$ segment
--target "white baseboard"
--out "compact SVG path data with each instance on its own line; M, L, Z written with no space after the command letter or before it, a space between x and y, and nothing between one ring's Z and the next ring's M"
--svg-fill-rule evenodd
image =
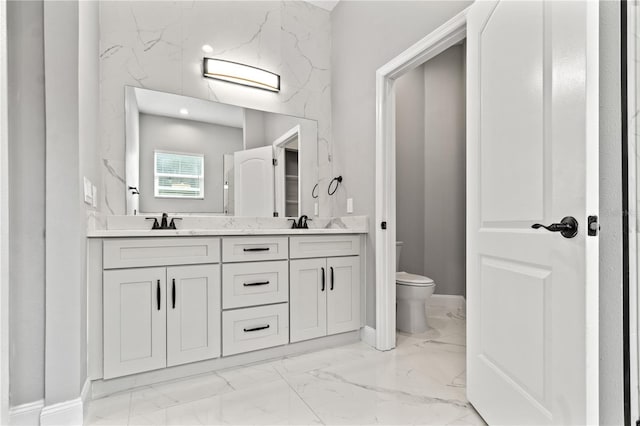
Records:
M364 326L361 330L361 340L368 345L375 348L376 346L376 329L368 326Z
M82 426L83 422L83 402L80 397L72 400L46 406L42 410L40 416L40 425L45 426L52 426L73 425Z
M39 425L41 412L44 406L44 400L39 400L34 402L18 405L19 406L10 407L9 412L9 425L23 426L32 425Z
M87 378L83 386L81 391L80 398L83 403L83 404L87 402L88 401L90 397L91 385L91 381Z

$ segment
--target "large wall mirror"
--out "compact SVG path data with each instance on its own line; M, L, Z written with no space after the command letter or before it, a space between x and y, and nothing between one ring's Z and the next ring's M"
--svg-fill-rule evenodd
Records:
M313 192L318 181L317 150L317 121L247 108L174 94L127 86L125 92L127 213L132 215L165 212L188 214L205 214L260 217L313 215L318 208Z

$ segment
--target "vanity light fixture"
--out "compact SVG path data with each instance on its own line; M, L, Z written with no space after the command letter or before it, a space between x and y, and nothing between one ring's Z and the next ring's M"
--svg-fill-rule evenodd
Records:
M280 92L280 76L269 71L251 66L224 60L209 58L203 58L203 76L210 78L275 92Z
M189 113L188 109L184 108L182 108L179 110L180 114L184 115L188 115Z

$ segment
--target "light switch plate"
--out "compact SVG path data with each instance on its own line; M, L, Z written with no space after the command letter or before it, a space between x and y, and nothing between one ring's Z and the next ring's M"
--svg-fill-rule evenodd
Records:
M347 213L353 213L353 200L352 198L348 198L347 201Z
M92 203L92 198L93 193L92 188L92 184L88 178L84 177L83 179L84 183L84 202L87 204L91 205Z

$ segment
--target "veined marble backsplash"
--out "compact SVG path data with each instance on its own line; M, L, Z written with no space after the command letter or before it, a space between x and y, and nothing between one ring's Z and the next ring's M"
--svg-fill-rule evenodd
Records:
M259 229L284 229L291 228L292 222L286 218L250 217L216 216L198 216L192 215L184 216L171 214L168 218L179 217L183 218L176 225L178 229L197 230L228 229L248 230ZM348 229L357 232L368 232L368 216L345 216L333 218L314 218L307 222L310 229ZM160 219L159 215L140 216L112 215L105 218L106 230L146 230L151 229L153 221L144 219L148 217L156 217Z
M98 208L106 215L120 215L125 213L124 85L135 86L318 120L318 150L320 186L327 186L331 176L330 24L329 12L303 1L105 1L100 3L100 65L101 83L100 92L101 156L103 197ZM204 56L234 61L264 68L281 75L281 93L273 93L203 78L201 66ZM330 216L328 194L320 190L320 215ZM205 54L202 50L204 44L212 46L213 52Z

